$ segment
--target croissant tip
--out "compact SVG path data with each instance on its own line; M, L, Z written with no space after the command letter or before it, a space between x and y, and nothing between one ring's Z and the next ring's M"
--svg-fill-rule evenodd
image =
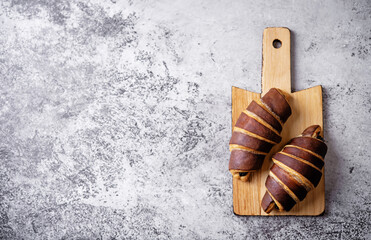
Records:
M283 90L282 89L274 88L276 90L284 97L287 102L291 97L290 94Z
M321 126L317 125L312 125L308 127L302 132L302 136L308 136L315 137L315 138L319 137L322 129L321 130Z
M263 197L261 204L261 206L265 213L269 214L276 206L275 202L274 201L270 196L268 193L267 191Z
M249 180L249 178L251 174L251 172L243 172L236 170L230 169L230 171L233 177L234 178L238 180L241 180L243 182L248 182Z

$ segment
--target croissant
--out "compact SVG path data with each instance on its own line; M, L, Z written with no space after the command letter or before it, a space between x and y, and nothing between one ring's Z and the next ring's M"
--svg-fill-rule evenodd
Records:
M297 203L303 200L309 191L315 188L318 184L322 176L322 169L324 165L324 160L327 150L327 146L320 137L321 127L317 125L313 125L304 130L301 135L290 140L288 144L279 152L273 155L272 159L274 163L265 182L266 192L262 200L261 205L263 209L266 213L270 213L275 207L279 209L279 211L288 211Z
M261 168L263 162L265 157L276 143L277 144L282 140L280 135L283 125L287 120L291 114L291 108L284 94L281 90L272 87L259 101L253 101L248 105L247 109L242 112L237 121L233 130L232 136L229 143L231 154L229 164L229 169L234 177L243 181L247 181L250 173Z

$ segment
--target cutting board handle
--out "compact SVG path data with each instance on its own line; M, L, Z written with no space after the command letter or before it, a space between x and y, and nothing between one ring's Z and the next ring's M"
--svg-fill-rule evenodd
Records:
M286 28L265 28L263 35L263 50L262 73L262 92L263 96L272 87L279 88L287 92L287 93L291 93L291 71L290 48L291 43L290 40L290 30Z

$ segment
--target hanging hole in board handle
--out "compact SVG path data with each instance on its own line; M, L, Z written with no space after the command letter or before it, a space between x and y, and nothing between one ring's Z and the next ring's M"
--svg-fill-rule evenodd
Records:
M277 49L278 49L282 46L282 42L280 40L276 39L273 41L273 47Z

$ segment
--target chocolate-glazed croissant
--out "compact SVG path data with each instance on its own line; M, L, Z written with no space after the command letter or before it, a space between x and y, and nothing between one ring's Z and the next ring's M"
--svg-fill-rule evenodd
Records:
M266 213L270 213L275 207L280 211L288 211L297 203L303 200L309 191L315 188L318 184L322 175L322 169L324 165L324 160L327 150L327 146L322 140L320 136L321 127L317 125L313 125L304 130L300 136L294 138L279 152L273 155L272 159L274 163L271 168L265 184L267 190L262 200L261 206Z
M276 143L278 143L282 140L280 135L283 125L287 120L291 114L291 108L285 96L281 90L272 87L259 101L253 101L248 105L247 109L242 112L237 121L233 130L232 136L229 144L231 153L229 165L229 169L233 176L243 181L247 181L250 173L261 168L263 162L265 157Z

